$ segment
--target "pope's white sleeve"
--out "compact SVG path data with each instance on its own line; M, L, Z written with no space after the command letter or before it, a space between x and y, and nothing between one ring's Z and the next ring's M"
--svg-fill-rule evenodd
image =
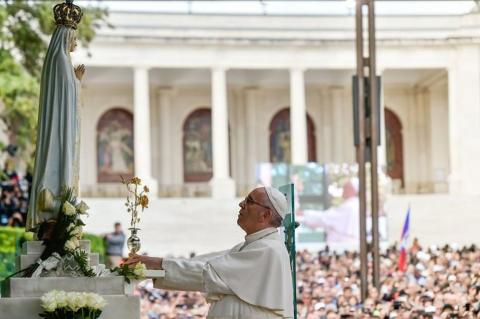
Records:
M165 277L153 280L155 288L189 291L204 291L203 269L206 262L193 260L184 259L164 258L162 262L162 267L165 271Z
M205 292L209 294L234 294L232 290L228 286L219 276L211 265L208 262L203 269L204 284Z
M175 290L192 291L198 291L210 294L234 294L226 284L218 275L210 264L196 260L163 258L162 267L165 271L165 277L153 280L155 288Z

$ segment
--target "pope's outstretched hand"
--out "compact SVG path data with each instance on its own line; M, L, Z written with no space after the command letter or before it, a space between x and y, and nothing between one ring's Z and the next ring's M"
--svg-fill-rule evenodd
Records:
M161 270L162 268L162 258L154 257L147 256L134 254L130 254L126 261L123 263L130 266L135 266L136 264L140 262L144 264L145 264L146 268L149 269L154 269Z

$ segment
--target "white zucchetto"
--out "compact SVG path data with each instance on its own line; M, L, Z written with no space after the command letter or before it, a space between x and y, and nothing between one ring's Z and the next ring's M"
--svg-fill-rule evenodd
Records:
M277 189L275 188L266 186L264 188L266 192L268 198L270 202L274 208L277 213L284 219L287 213L288 215L289 212L288 207L288 203L285 195Z

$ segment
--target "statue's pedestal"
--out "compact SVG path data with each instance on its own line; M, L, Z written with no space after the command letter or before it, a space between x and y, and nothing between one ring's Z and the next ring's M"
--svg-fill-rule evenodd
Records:
M140 319L140 301L138 296L115 295L113 296L103 296L107 303L99 319ZM40 305L40 297L27 297L23 298L1 298L0 300L1 318L16 319L39 319L41 318L37 315L43 311Z
M15 277L2 282L2 291L0 301L0 318L25 319L41 318L37 315L42 312L40 301L41 296L52 290L62 290L68 292L93 292L103 296L107 302L100 319L140 319L140 301L138 296L132 296L137 281L132 281L129 285L122 276L106 276L104 277L55 277L21 278ZM37 260L44 248L39 241L31 241L25 243L22 249L22 255L17 258L17 268L23 269ZM165 273L159 270L149 270L146 277L163 277ZM93 267L98 265L98 254L90 254L90 263ZM90 241L81 241L81 248L90 253Z

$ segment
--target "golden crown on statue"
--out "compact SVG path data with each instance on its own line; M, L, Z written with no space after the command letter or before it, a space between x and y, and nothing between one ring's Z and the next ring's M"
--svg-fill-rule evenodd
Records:
M77 30L77 26L81 19L83 14L82 9L78 6L73 4L73 0L66 0L65 3L61 3L54 6L53 10L55 22L58 25L63 25Z

